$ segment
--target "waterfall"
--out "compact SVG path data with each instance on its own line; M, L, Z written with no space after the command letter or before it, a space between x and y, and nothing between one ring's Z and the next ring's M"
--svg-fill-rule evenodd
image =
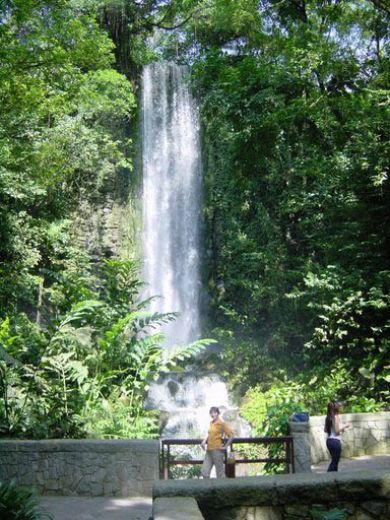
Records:
M148 285L149 295L162 297L152 302L151 310L157 312L179 312L181 317L164 328L168 344L186 344L199 338L199 246L201 199L201 167L199 137L199 126L196 107L185 79L187 69L173 64L156 63L146 67L143 76L143 220L144 278Z
M186 78L188 68L166 63L156 63L145 67L143 74L142 93L143 125L142 129L143 197L143 231L144 279L148 285L148 296L162 296L152 302L151 311L156 312L179 312L181 317L162 329L167 339L166 348L174 344L184 345L196 340L200 334L199 306L200 294L200 254L201 200L202 179L198 113L195 101L192 97ZM230 405L226 386L216 374L203 375L188 372L163 376L150 388L146 406L164 412L167 418L162 436L200 437L206 433L209 420L208 411L210 406L220 406L225 419L238 425L235 429L236 435L242 431L242 424L237 418L237 409Z

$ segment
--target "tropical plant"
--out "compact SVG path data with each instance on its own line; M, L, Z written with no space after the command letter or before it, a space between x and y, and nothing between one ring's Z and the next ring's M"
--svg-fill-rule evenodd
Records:
M1 338L4 354L9 350L21 357L10 364L0 360L0 390L3 404L0 408L3 434L39 437L78 437L87 435L109 437L157 436L158 432L158 414L144 409L144 400L150 383L156 380L162 372L170 370L196 356L212 340L199 340L189 345L173 346L169 349L163 348L164 336L155 330L176 318L176 313L151 313L146 310L149 301L138 300L139 290L142 285L138 278L138 262L121 261L105 261L101 267L101 282L98 288L90 288L84 292L96 298L77 302L47 330L41 333L45 338L40 357L34 362L26 363L23 351L14 348L15 343L22 345L30 338L18 336L9 319L2 326Z
M50 514L40 511L39 510L39 500L36 494L33 490L17 485L15 481L12 480L8 482L0 482L0 516L2 520L53 520L53 518Z
M333 508L327 511L325 510L312 510L311 513L313 520L344 520L348 517L348 513L346 509L338 508Z

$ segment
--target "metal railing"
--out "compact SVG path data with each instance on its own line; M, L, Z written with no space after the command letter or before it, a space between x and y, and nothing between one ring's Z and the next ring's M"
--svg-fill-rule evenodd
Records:
M225 456L225 462L226 476L231 477L235 477L235 466L238 464L268 463L277 464L284 464L286 473L295 473L294 460L293 436L281 436L279 437L264 437L234 438L231 447L237 455L234 460L234 463L229 463ZM199 439L163 439L161 442L161 476L164 480L172 478L171 470L173 466L186 466L199 465L203 463L203 459L193 459L177 458L172 452L172 446L199 446L201 442ZM245 455L241 455L240 450L233 449L239 445L245 445L247 444L256 445L265 447L273 445L283 447L283 456L277 455L278 456L259 457L255 455L253 458L249 458Z

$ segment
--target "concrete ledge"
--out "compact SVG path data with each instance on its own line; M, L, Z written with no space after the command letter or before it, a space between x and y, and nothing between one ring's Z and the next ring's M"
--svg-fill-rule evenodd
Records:
M72 439L52 439L48 440L0 440L0 451L15 452L64 452L105 453L118 453L123 452L128 453L130 448L132 451L155 452L156 442L158 446L158 441L142 440L112 440L82 439L78 440Z
M214 510L247 506L275 506L333 503L344 503L361 501L390 500L390 471L382 471L362 472L358 474L348 473L306 474L284 475L230 479L190 480L186 481L163 481L156 483L153 487L153 498L186 496L194 498L202 510Z
M387 423L390 419L390 412L386 411L376 412L352 413L347 413L341 414L342 422L368 422L377 421L380 423ZM310 421L311 423L320 425L322 428L324 425L324 420L325 416L311 416Z
M197 503L195 499L190 497L171 497L167 498L157 498L153 503L153 520L204 520L204 518L200 511Z

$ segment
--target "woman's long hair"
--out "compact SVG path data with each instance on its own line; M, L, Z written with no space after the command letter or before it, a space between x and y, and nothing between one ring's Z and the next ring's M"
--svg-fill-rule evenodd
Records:
M331 433L332 427L335 423L335 414L339 413L340 405L338 402L330 401L327 406L327 413L325 421L325 430L328 435L332 434Z

